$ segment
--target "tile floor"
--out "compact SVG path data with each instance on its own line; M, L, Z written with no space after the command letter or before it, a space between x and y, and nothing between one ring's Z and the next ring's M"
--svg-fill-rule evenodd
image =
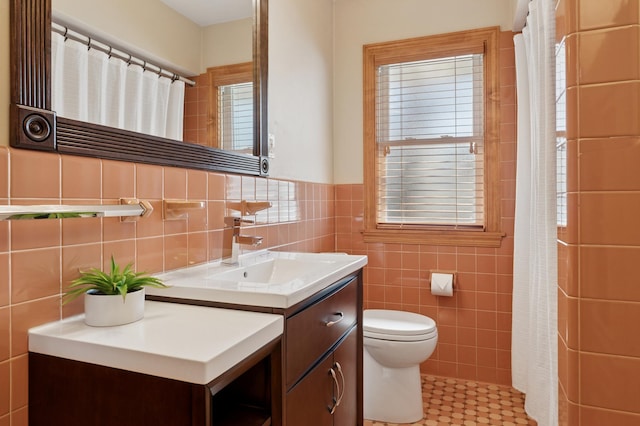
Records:
M425 416L421 421L411 424L415 426L438 426L459 425L468 426L491 425L513 426L518 425L526 425L535 426L536 422L528 417L523 409L524 403L524 395L510 387L451 378L424 375L422 378L424 407ZM364 426L395 426L395 424L364 420Z

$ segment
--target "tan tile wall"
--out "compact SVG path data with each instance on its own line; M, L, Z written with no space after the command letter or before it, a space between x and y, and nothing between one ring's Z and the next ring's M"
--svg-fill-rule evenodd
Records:
M640 425L640 345L637 332L640 321L640 283L637 265L640 258L640 234L637 219L640 215L640 174L638 168L640 157L640 2L636 0L560 0L557 11L558 33L567 45L567 122L568 224L559 233L559 339L560 425Z
M26 426L28 397L27 362L27 331L30 327L81 312L83 304L79 301L61 307L61 292L82 268L105 266L112 253L119 263L133 262L138 271L158 272L221 258L223 220L227 201L268 200L274 205L257 216L257 225L247 227L243 232L264 237L263 248L303 251L333 251L335 247L334 206L333 185L238 176L36 152L0 147L0 204L115 204L122 197L134 197L151 201L154 208L152 216L138 222L122 222L117 218L103 218L25 221L0 221L0 426ZM162 199L197 200L206 201L206 210L192 212L188 219L162 221Z
M432 374L511 385L511 312L516 149L515 144L515 79L513 33L504 31L501 35L500 68L501 130L500 140L501 181L495 183L501 186L502 229L507 235L499 249L398 244L364 244L361 233L363 221L363 185L336 185L336 217L337 251L368 255L369 261L364 274L364 286L365 306L369 308L401 309L425 314L437 320L439 340L435 353L422 366L423 371ZM431 294L429 280L431 270L449 270L457 272L457 289L451 298L436 297Z
M183 129L184 136L183 140L203 145L210 146L210 139L208 135L208 131L210 127L209 112L209 76L206 72L202 74L194 77L190 78L197 83L194 87L186 86L185 91L185 109Z

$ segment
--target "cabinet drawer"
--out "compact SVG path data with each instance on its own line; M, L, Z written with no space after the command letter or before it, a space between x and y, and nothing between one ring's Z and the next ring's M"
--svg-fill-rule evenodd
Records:
M290 388L299 378L307 370L357 322L358 278L354 279L334 293L289 318L285 326L286 364L286 388Z

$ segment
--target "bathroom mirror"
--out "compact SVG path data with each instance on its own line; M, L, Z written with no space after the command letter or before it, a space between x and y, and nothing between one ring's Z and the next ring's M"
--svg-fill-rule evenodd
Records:
M51 0L11 0L12 35L11 40L11 146L14 147L117 160L252 175L267 175L269 171L267 133L267 92L268 0L253 0L253 89L254 95L253 128L253 156L185 142L157 137L100 125L59 117L51 109Z

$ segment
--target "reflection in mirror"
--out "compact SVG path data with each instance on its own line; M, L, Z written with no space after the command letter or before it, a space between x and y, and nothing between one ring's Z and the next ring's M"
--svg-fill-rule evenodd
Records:
M54 22L52 26L52 108L59 116L177 140L183 140L184 94L185 83L175 73L163 72L162 68L97 40Z
M150 51L144 40L131 36L124 43L114 35L119 26L110 20L96 19L96 13L83 14L82 3L75 0L53 0L52 45L52 108L59 116L207 146L253 154L253 86L252 53L252 15L251 0L234 1L230 6L221 1L181 0L147 0L147 6L152 6L165 28L179 28L200 36L185 39L177 48L186 52L178 63L171 46L162 45L160 50ZM139 8L129 3L127 9L118 11L133 20ZM142 17L135 22L144 30L148 25ZM231 64L239 60L246 61L241 64Z
M253 96L252 63L247 63L209 68L207 72L211 96L209 104L209 113L212 120L212 130L206 132L208 145L228 150L232 150L238 152L251 153L253 146Z
M178 15L163 3L149 7L150 3L159 0L114 0L107 2L96 0L54 0L59 9L52 14L52 0L11 0L11 112L10 145L15 148L39 150L108 159L222 172L255 175L268 175L269 169L267 136L268 0L233 0L229 4L248 2L252 4L253 18L245 19L242 27L252 29L244 35L224 35L218 27L238 26L227 23L208 26L206 32L193 24L184 25L188 20L184 17L169 25L165 19L168 12ZM217 148L221 142L211 142L218 136L187 142L120 129L56 115L51 102L51 16L55 19L65 16L73 21L73 28L85 29L74 24L85 23L98 38L110 40L104 34L115 34L113 48L123 47L133 55L140 57L137 47L150 62L195 80L200 79L207 83L194 87L194 117L189 118L188 103L182 107L187 113L183 119L183 135L189 135L188 130L195 130L198 134L209 132L217 121L211 115L213 95L209 87L209 69L231 64L252 63L253 105L253 146L250 154L227 150ZM176 0L180 4L198 1L211 5L228 0ZM237 48L236 41L245 40L248 48ZM244 111L248 106L241 104L233 111ZM204 45L208 46L206 52L194 54ZM185 89L185 102L189 101L189 89ZM230 126L223 126L228 134ZM195 129L186 128L194 123Z

